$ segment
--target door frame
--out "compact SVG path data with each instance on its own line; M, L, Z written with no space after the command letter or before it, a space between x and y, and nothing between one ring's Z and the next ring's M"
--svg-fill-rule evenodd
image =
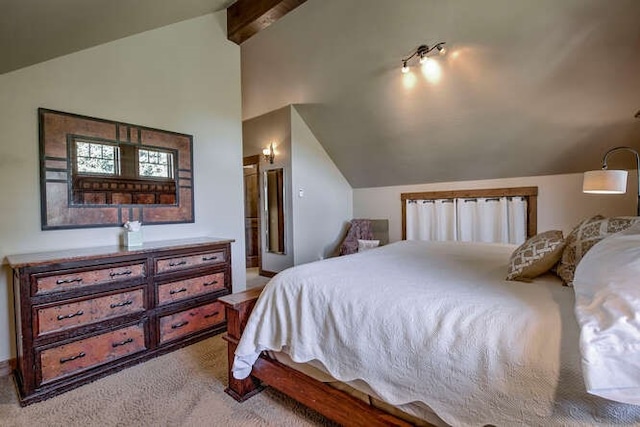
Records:
M261 169L260 165L261 159L260 155L249 156L243 157L243 166L255 165L257 169L258 187L257 195L258 201L257 200L258 206L257 225L258 231L257 235L258 243L259 275L262 275L262 227L261 228L262 220L261 215L262 215L260 207L261 207ZM245 188L243 183L243 201L246 196ZM246 231L245 232L245 248L247 244ZM245 231L246 229L246 215L244 215L245 223ZM246 250L245 252L245 263L246 261ZM244 173L243 175L243 181L244 179Z

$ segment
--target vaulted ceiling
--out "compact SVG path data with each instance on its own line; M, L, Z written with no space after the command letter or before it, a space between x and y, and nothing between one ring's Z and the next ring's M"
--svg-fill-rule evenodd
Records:
M243 118L251 118L293 103L348 180L355 188L405 184L581 172L599 167L602 154L610 147L626 144L640 149L640 120L633 117L640 107L640 0L309 0L280 20L242 44ZM445 40L449 53L437 59L442 70L439 81L426 79L417 67L405 76L400 72L401 60L421 44L431 45ZM622 153L609 164L633 167Z
M131 35L216 11L226 9L234 0L39 0L0 0L0 74Z
M598 167L603 153L612 146L627 145L640 149L640 120L632 117L640 107L640 0L392 0L280 0L288 4L303 4L241 45L243 112L245 120L293 103L353 187L362 187L578 172ZM96 45L228 7L234 0L0 0L0 74ZM432 45L445 40L448 54L437 58L441 68L440 80L426 79L416 66L407 76L400 73L401 60L422 44ZM623 153L611 159L612 167L635 165Z

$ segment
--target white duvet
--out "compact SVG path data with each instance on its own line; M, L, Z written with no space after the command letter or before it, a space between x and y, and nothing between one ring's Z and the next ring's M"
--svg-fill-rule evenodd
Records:
M507 261L515 246L475 243L403 241L374 250L299 266L280 273L267 285L256 305L237 348L232 372L236 378L248 377L252 365L263 350L284 351L296 362L317 361L335 378L344 382L361 379L383 400L394 405L421 402L429 406L438 416L451 425L582 425L613 420L629 423L640 421L640 408L613 403L585 394L579 368L578 331L573 314L573 292L552 279L526 283L505 281Z
M620 402L640 405L640 224L632 228L607 238L595 245L582 259L576 270L574 285L576 297L576 314L581 328L580 347L582 354L582 364L586 387L590 393Z

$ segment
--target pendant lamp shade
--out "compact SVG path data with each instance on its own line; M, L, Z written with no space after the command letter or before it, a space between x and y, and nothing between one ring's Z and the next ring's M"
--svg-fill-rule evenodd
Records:
M583 179L583 193L602 194L621 194L626 193L627 180L628 172L624 170L608 170L604 169L585 172Z

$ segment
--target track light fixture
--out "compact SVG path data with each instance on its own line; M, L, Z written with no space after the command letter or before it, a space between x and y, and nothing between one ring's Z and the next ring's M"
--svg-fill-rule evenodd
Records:
M403 65L402 68L402 72L405 73L409 72L409 61L416 57L419 58L419 64L425 64L429 59L428 54L434 50L438 50L438 53L442 55L446 53L446 49L444 46L447 42L439 42L434 45L430 47L425 44L418 47L411 55L406 58L402 60Z

